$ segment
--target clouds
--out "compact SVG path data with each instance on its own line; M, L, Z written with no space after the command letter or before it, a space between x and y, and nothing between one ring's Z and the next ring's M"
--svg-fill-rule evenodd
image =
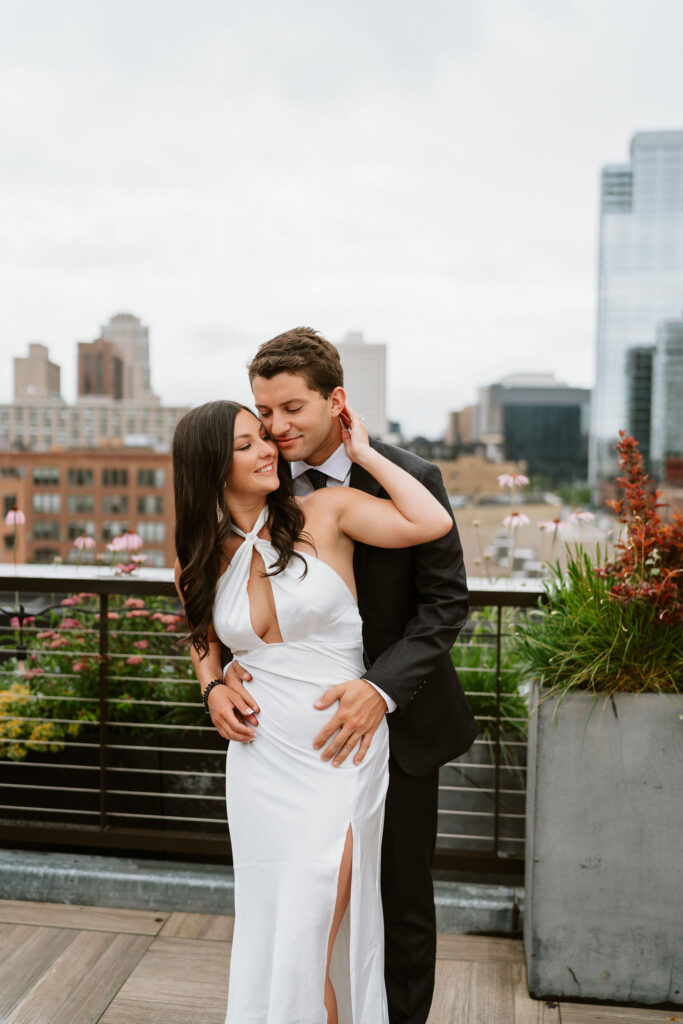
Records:
M683 27L683 9L671 2L604 4L518 0L318 3L122 2L111 8L67 0L59 5L44 1L14 6L0 46L0 82L2 275L7 293L0 320L3 354L23 354L25 340L41 338L64 367L65 392L73 394L75 340L94 337L101 322L119 309L130 309L150 324L154 385L167 402L204 400L224 375L234 387L254 344L298 323L310 323L337 339L353 326L389 344L389 413L425 434L442 428L447 409L471 401L476 387L514 369L553 369L576 384L591 381L597 182L600 164L626 157L629 136L638 128L679 126L683 82L677 42Z

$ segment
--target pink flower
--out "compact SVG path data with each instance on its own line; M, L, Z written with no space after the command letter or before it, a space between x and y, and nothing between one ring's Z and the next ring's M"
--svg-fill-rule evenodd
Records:
M142 564L148 560L148 556L141 554L131 556L131 561L137 564Z
M526 486L529 482L529 478L522 474L500 474L497 478L500 487L507 487L511 488L517 486Z
M125 574L130 575L137 569L137 565L133 562L129 563L118 563L114 568L114 573L118 575Z
M107 614L109 620L117 620L121 617L117 612L109 611ZM95 619L100 620L100 613L96 613Z
M142 599L136 598L130 598L125 601L125 607L132 608L144 608L145 603Z
M81 672L87 670L88 666L87 661L73 661L72 664L72 670L75 672Z
M63 606L74 606L80 604L80 596L74 595L75 596L68 597L62 600L60 603Z
M25 514L15 506L7 512L5 519L5 525L10 526L23 525L25 522Z
M67 618L62 619L61 628L65 629L69 629L80 628L81 624L79 620L75 618Z
M506 527L515 529L516 528L523 525L528 525L530 521L528 517L524 514L519 512L512 512L504 518L503 522Z
M142 609L136 609L127 613L127 618L142 617L148 617L150 613L146 610Z
M56 637L57 634L51 630L47 630L36 634L36 639L41 640L52 638Z
M130 666L137 666L143 662L143 658L140 656L131 656L126 660L126 664Z
M596 518L592 512L578 510L570 515L570 521L576 523L587 523L591 522Z
M141 640L134 642L133 646L140 650L145 650L148 646L148 641L144 640Z
M84 534L77 537L74 541L74 545L78 550L87 549L93 549L96 545L96 541L90 536Z
M553 535L564 532L567 528L568 524L564 522L558 517L554 518L554 519L541 522L538 525L540 529L553 534Z
M19 628L20 624L19 619L17 616L13 616L10 621L10 626L13 628Z
M51 641L49 645L49 650L55 650L64 647L68 647L70 644L69 640L63 637L58 637Z
M127 530L116 540L120 541L120 546L119 550L125 550L133 552L138 550L142 547L144 542L140 536L132 530Z

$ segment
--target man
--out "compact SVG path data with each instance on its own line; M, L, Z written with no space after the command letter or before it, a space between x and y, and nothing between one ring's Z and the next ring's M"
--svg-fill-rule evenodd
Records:
M390 776L382 850L382 896L385 925L385 974L391 1024L426 1024L433 992L436 946L436 928L431 867L436 839L439 766L468 750L478 732L450 658L450 650L466 620L468 596L460 542L455 524L445 538L410 549L382 549L356 544L354 565L366 658L366 676L335 686L319 702L322 729L313 743L335 767L351 755L358 764L365 755L379 722L388 714L390 742ZM375 495L387 497L375 480L346 456L340 433L340 419L346 403L341 363L335 347L310 328L296 328L262 344L248 369L258 415L290 464L296 493L303 495L321 486L352 486ZM245 700L249 675L234 661L226 669L227 688L221 696L226 734L241 741L259 724ZM373 440L373 447L424 483L451 512L439 471L433 465L399 448ZM328 722L321 714L335 704L337 709Z

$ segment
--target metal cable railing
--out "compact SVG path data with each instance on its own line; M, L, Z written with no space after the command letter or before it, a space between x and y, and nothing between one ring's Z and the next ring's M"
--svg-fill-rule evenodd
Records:
M41 575L32 565L30 573L0 576L0 841L222 857L230 855L224 791L225 742L203 715L189 655L177 645L183 625L170 571L148 572L126 580L85 570L51 569ZM516 623L538 600L538 587L486 586L471 592L472 615L452 655L482 731L469 752L440 770L437 867L519 873L523 867L527 708L510 642Z

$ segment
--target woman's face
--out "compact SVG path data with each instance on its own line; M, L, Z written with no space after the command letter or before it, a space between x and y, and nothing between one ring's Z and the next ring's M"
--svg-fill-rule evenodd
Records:
M250 496L266 495L278 489L279 483L277 472L278 449L276 444L269 439L260 421L252 413L241 409L236 416L234 427L234 446L232 463L226 483L227 494L242 494Z

